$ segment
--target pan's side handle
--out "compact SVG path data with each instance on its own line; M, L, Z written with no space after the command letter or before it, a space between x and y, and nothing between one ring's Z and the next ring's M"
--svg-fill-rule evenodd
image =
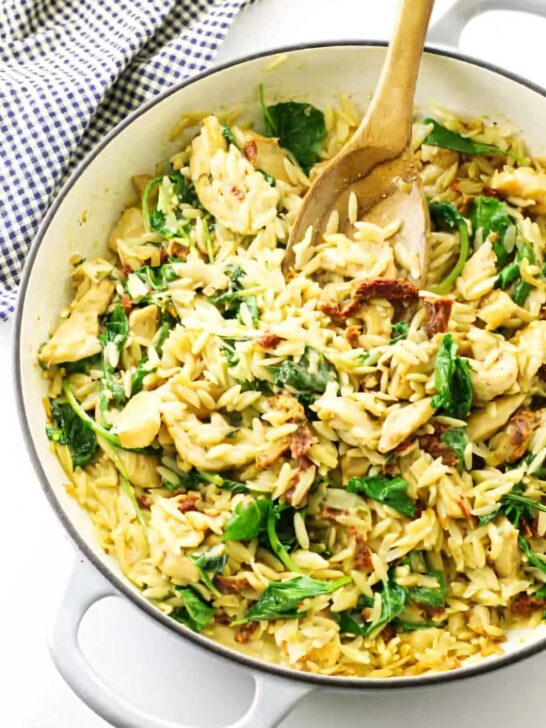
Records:
M546 0L456 0L452 7L432 25L427 36L427 43L458 48L463 30L467 24L475 17L485 12L493 10L521 11L546 17Z
M50 649L55 665L66 682L79 697L100 716L117 728L186 728L181 724L155 717L132 705L121 697L100 678L86 659L79 645L78 634L80 622L87 611L93 604L109 596L120 596L89 562L78 563L72 574L49 636ZM306 694L311 693L312 686L271 676L257 671L249 671L255 682L255 694L247 713L228 728L274 728Z

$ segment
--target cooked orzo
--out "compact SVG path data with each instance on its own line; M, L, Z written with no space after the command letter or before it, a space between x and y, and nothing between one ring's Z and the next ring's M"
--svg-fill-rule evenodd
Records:
M431 213L431 263L421 291L412 283L419 266L397 242L398 220L381 227L364 221L354 198L342 216L334 212L320 241L311 246L311 231L296 245L294 266L284 277L281 266L289 232L310 182L353 132L360 118L348 99L323 112L307 103L289 102L266 106L262 89L263 122L259 133L223 116L184 117L177 127L189 135L171 160L134 178L135 202L121 213L100 259L73 258L75 297L39 354L49 385L47 434L70 480L68 490L90 515L102 547L117 558L125 574L159 610L204 635L247 653L300 670L330 675L385 677L451 669L501 650L509 628L539 625L546 611L546 373L546 279L543 269L546 238L546 172L506 121L462 120L441 110L414 123L414 146Z

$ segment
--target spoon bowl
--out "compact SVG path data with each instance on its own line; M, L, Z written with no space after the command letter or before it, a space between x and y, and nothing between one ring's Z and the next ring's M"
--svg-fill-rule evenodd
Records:
M294 264L293 246L301 241L311 227L314 242L324 232L333 210L338 212L341 232L352 233L352 226L347 213L351 194L355 193L357 202L357 218L383 225L395 221L399 222L399 230L390 240L408 270L408 278L419 287L425 280L429 255L429 214L411 144L414 93L426 32L435 0L402 0L397 23L378 86L367 113L352 138L329 163L307 192L289 239L283 264L285 274Z

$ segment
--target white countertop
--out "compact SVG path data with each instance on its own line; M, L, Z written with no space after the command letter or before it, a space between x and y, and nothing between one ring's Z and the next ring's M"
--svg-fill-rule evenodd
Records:
M2 559L2 587L0 591L0 647L4 669L0 692L0 724L10 728L103 728L108 725L75 697L56 672L47 651L46 634L77 556L47 503L27 457L17 421L11 381L11 337L13 323L0 324L0 377L2 398L0 412L0 451L2 455L2 486L0 540ZM251 682L238 668L229 669L170 636L121 598L103 601L87 615L81 630L82 645L100 673L125 696L161 715L195 726L220 726L237 719L251 699ZM540 725L539 712L544 715L542 692L546 674L546 654L491 675L451 685L388 695L337 695L324 691L304 700L293 714L282 723L283 728L303 728L336 723L363 728L426 727L440 724L443 728L488 725L506 728L523 723ZM261 49L319 40L387 37L393 16L395 0L261 0L237 19L217 58L218 63ZM482 16L465 31L462 50L503 65L546 86L545 42L546 21L515 14ZM437 12L450 5L450 0L437 0Z

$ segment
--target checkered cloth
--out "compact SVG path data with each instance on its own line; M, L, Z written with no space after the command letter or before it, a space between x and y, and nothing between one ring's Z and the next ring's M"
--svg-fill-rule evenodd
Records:
M145 101L179 81L209 66L235 15L254 0L2 0L0 12L0 319L6 319L14 309L16 290L28 250L38 227L66 174L109 130Z

